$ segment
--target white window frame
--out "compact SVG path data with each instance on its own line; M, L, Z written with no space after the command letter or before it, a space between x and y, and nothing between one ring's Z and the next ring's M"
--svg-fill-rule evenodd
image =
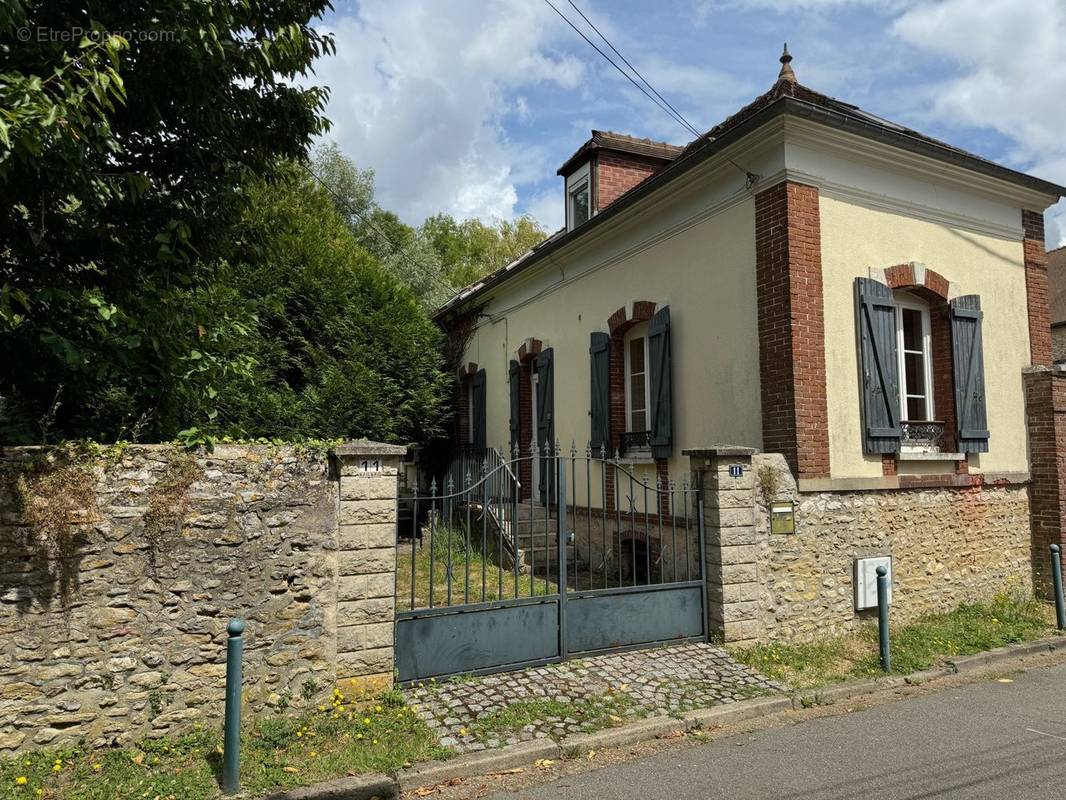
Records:
M631 355L630 350L630 343L633 338L643 337L644 361L644 372L645 404L644 408L646 423L645 430L650 430L650 370L648 325L646 322L637 324L627 332L623 338L624 356L624 384L626 433L636 433L632 427Z
M900 401L900 420L908 422L931 421L936 419L934 402L930 310L929 305L923 301L908 294L896 293L894 296L896 308L896 327ZM922 329L922 350L925 385L925 395L909 395L913 397L924 396L926 402L927 420L911 420L907 418L907 404L908 396L906 376L906 353L904 345L903 309L916 311L920 313Z
M566 216L567 230L572 230L576 225L574 219L574 196L582 190L588 191L589 220L593 215L591 184L591 173L590 164L587 163L566 178Z

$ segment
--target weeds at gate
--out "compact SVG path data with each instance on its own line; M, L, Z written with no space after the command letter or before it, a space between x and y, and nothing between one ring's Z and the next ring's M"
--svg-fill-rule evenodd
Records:
M999 593L988 602L965 604L950 612L925 615L910 624L892 627L891 640L893 673L906 674L934 667L956 656L969 655L1011 644L1037 639L1055 633L1053 614L1049 605L1028 597ZM731 651L732 657L771 678L785 683L797 690L810 689L858 677L871 677L883 674L880 669L876 625L870 624L853 634L806 643L760 645Z
M483 741L515 733L530 725L538 725L546 722L550 725L561 724L568 719L576 721L583 732L591 732L623 724L646 715L646 711L638 706L632 698L623 692L609 692L602 695L595 695L569 702L546 698L517 701L476 721L471 729L478 740Z

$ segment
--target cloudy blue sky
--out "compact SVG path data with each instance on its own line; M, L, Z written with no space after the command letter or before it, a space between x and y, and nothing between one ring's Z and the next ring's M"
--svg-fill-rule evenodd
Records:
M686 132L622 78L540 0L335 0L336 9L322 23L336 35L337 54L318 63L317 80L333 90L327 114L335 124L330 135L360 166L375 170L379 202L413 224L438 211L487 220L529 213L553 230L562 223L561 180L554 171L597 127L684 144ZM768 88L776 77L781 44L787 39L801 83L1020 170L1066 185L1066 0L590 0L574 0L623 53L698 129L705 130ZM1066 204L1061 203L1048 214L1048 244L1066 243ZM567 0L552 1L580 24Z

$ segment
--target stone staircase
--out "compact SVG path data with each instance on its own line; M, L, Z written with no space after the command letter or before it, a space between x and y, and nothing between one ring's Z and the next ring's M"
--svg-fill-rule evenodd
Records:
M517 518L505 524L512 534L520 556L523 572L530 570L537 576L553 578L558 577L558 523L554 511L528 501L517 504ZM578 555L572 536L566 547L566 555L568 568L578 564Z

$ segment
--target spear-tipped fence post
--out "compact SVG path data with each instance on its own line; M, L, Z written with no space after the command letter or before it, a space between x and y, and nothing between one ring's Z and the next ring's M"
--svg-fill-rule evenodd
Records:
M224 795L233 795L239 792L240 726L242 675L243 632L246 624L240 619L234 619L229 622L228 629L224 738L222 781Z

